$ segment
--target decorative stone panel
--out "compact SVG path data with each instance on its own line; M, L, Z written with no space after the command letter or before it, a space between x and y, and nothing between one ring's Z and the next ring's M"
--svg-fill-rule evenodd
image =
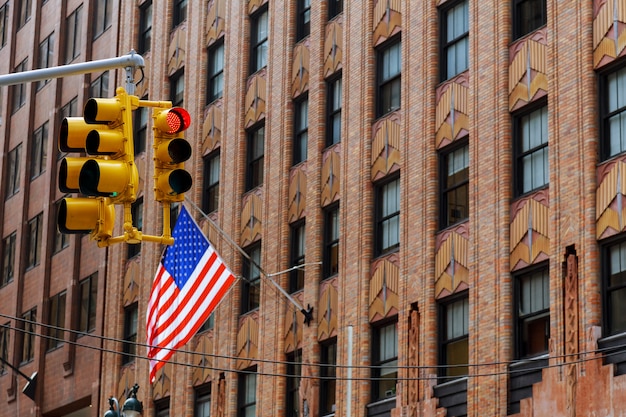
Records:
M375 5L373 20L373 44L378 45L402 30L402 17L401 12L402 0L378 0Z
M324 43L324 66L323 71L324 77L327 77L334 73L342 68L343 42L342 16L327 24Z
M510 60L509 71L509 106L511 112L531 102L547 95L548 89L547 66L546 62L547 50L546 28L544 27L531 35L510 46L509 51Z
M548 189L544 189L526 198L514 202L511 208L510 241L511 254L510 259L511 270L513 271L548 259L550 252L549 227L550 221Z
M245 111L244 124L246 128L251 126L265 117L267 92L265 74L266 72L264 68L249 78L245 98Z
M241 219L241 246L244 247L253 242L262 234L262 202L259 196L253 193L249 193L244 197L242 214Z
M212 332L207 332L200 335L197 339L197 344L194 349L192 359L193 363L192 386L198 386L211 381L211 375L214 359L214 351L213 336Z
M337 335L337 320L339 312L338 307L338 289L337 291L338 281L336 277L332 279L323 281L320 285L320 295L318 307L318 340L321 341L333 337Z
M296 45L294 52L292 68L291 93L292 97L296 97L307 91L309 87L309 81L310 55L308 42L308 39L303 42Z
M221 37L225 30L226 0L213 0L208 2L208 7L206 25L206 45L212 45L215 41Z
M240 319L240 326L237 335L237 352L236 369L240 370L249 367L252 361L258 359L259 328L258 323L258 312L249 314Z
M613 61L618 57L624 55L626 43L626 3L622 0L594 0L593 33L593 64L596 69L601 67Z
M372 322L391 316L396 315L399 310L399 269L395 262L397 262L397 254L392 254L394 255L375 261L372 267L372 276L370 280L369 307L369 320Z
M388 117L378 121L373 125L373 136L371 154L371 177L373 181L382 177L395 170L399 169L401 160L400 147L400 115L396 112Z
M171 75L184 66L186 54L187 25L183 24L177 27L171 36L170 43L168 49L168 75Z
M249 0L248 2L247 11L248 9L248 14L252 14L253 13L262 6L268 2L268 0Z
M599 184L596 193L596 224L597 238L600 239L614 235L624 230L626 215L626 158L622 157L601 166L597 169L597 176Z
M152 394L153 400L157 400L168 397L171 392L171 380L172 364L168 362L155 374L155 380L152 384ZM134 369L129 374L124 383L126 385L119 384L118 387L127 387L128 390L134 385L135 373ZM128 391L124 391L117 397L118 399L125 398Z
M307 181L305 165L299 165L299 166L290 171L289 194L289 199L288 222L290 223L304 217L306 205L306 191Z
M469 92L468 73L467 71L439 86L436 92L436 147L441 148L460 138L467 136L469 129L469 117L468 98Z
M285 353L294 351L302 347L302 339L305 315L295 308L293 304L289 303L286 313L284 335ZM291 296L298 301L300 305L304 305L304 296L302 291Z
M207 112L203 123L202 136L202 155L205 155L215 149L221 142L221 138L223 118L223 112L220 101L211 105Z
M435 298L441 298L466 289L469 287L469 267L468 263L469 253L469 236L468 223L464 222L456 227L447 230L437 236L436 242L435 265Z
M339 144L325 150L322 156L321 183L321 206L323 207L335 201L339 198L340 184L340 165L341 145Z
M139 265L140 257L136 257L127 261L123 282L123 303L125 307L137 301L138 299L140 287L139 282L141 282L141 271Z

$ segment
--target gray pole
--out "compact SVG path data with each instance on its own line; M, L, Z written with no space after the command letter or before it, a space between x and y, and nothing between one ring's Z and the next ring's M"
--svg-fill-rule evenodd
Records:
M60 66L26 71L15 73L0 75L0 86L11 85L44 80L94 72L110 69L129 67L144 67L144 60L142 56L132 51L128 54L119 57L65 65Z

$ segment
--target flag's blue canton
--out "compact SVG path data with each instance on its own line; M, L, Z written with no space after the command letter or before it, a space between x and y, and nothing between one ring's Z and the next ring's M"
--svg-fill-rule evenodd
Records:
M183 205L175 226L172 232L172 236L175 240L174 245L167 248L163 261L163 265L175 281L179 289L183 288L198 263L210 244L200 230L191 218Z

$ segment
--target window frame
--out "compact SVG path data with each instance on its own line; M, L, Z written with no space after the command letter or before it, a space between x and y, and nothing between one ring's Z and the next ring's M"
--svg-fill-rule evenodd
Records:
M15 114L18 110L25 106L27 96L26 92L27 88L27 83L21 83L10 86L12 93L12 110L11 114ZM23 72L27 71L28 62L28 58L26 58L18 64L15 68L13 72L16 73Z
M0 49L6 45L8 36L7 37L8 29L8 22L9 8L8 4L9 4L8 0L0 7Z
M0 288L6 286L14 280L15 274L15 264L16 242L17 232L13 231L2 240L2 280L0 283Z
M47 163L47 154L48 132L48 121L46 121L37 129L33 133L32 138L33 140L31 150L31 166L30 177L31 181L39 177L46 171Z
M208 60L207 71L207 90L206 105L210 104L223 97L224 81L224 56L225 50L224 39L221 38L207 48L207 56ZM219 91L215 89L219 87Z
M610 240L601 247L602 262L601 267L602 277L601 281L602 287L602 309L603 317L602 321L603 333L606 337L626 333L626 320L616 326L614 318L615 315L611 313L613 309L612 296L614 293L618 294L626 292L626 279L623 279L624 283L611 285L611 280L612 276L611 249L615 247L624 247L623 251L626 252L626 239L623 234L618 237ZM626 275L626 261L623 267L616 272L621 275ZM622 303L618 303L617 308L622 307L622 312L626 312L626 304Z
M245 190L246 192L256 188L262 186L264 182L264 165L265 131L265 126L264 122L248 130L247 133L247 141L246 145L247 149L246 178L246 185Z
M48 338L46 339L47 343L47 350L48 352L56 349L64 343L66 303L66 298L67 294L66 291L62 291L49 298L48 309L49 314L48 317L48 323L50 326L47 332Z
M295 100L294 101L294 119L293 152L293 158L292 165L294 166L307 160L308 156L308 144L309 110L308 94L305 94Z
M7 157L8 162L7 165L7 175L8 179L5 200L15 195L20 191L21 171L21 156L22 142L10 150Z
M210 382L194 388L194 412L193 417L210 417L211 413L210 414L212 399L212 389L211 382ZM208 414L204 413L199 410L199 406L202 406L202 410L205 410L208 403Z
M323 257L323 277L324 279L336 276L339 272L339 264L340 226L340 203L335 203L324 208L324 212Z
M326 99L326 148L341 142L341 131L342 103L342 98L343 94L342 87L342 73L340 72L337 74L326 80L327 101ZM339 103L337 104L337 99Z
M446 298L439 303L439 365L441 366L439 370L439 375L442 379L438 383L446 382L466 376L469 374L469 335L469 292L465 291ZM465 353L467 357L464 363L466 366L461 366L463 363L450 361L447 354L450 353L450 346L458 344L460 342L465 342L467 350ZM449 336L448 333L450 321L456 317L451 309L459 306L460 303L463 315L461 325L463 333L459 335ZM455 321L454 324L460 324Z
M187 14L188 0L173 0L172 23L172 31L182 24L187 21Z
M63 199L59 199L61 200L56 201L53 207L54 207L53 217L51 217L52 221L51 222L52 231L54 238L53 255L58 253L69 246L69 234L63 233L60 232L57 226L57 222L59 207Z
M260 270L258 266L261 264L262 248L261 242L257 241L244 249L248 257L242 257L242 281L241 308L241 315L257 310L260 306L261 274ZM257 265L251 264L253 260Z
M138 231L142 231L143 225L143 218L144 204L143 197L135 199L135 202L131 203L131 211L134 224ZM142 243L140 242L135 244L127 243L127 260L134 258L141 254Z
M548 116L549 118L547 101L541 100L540 102L513 115L514 143L514 164L515 180L514 195L517 197L531 193L549 186L549 136L548 127L549 125ZM545 137L545 141L541 141L538 145L527 149L523 149L526 138L525 131L531 132L534 119L539 111L541 128L541 138ZM537 185L533 184L538 180L536 173L539 172L534 164L535 160L534 156L541 154L543 154L543 182ZM525 170L524 162L530 156L532 165L529 170ZM525 173L530 173L530 188L526 188ZM531 142L535 136L529 136L528 142Z
M610 102L609 87L610 83L609 78L615 76L617 82L622 83L626 85L626 58L618 61L618 65L610 65L607 70L600 73L598 84L598 88L599 92L598 97L599 101L600 137L600 162L611 159L626 152L626 126L624 126L623 132L618 139L619 145L619 152L613 153L611 149L613 140L611 133L610 122L612 118L617 117L624 120L623 124L626 125L626 97L624 100L624 105L613 110L610 109ZM619 97L615 100L619 101Z
M311 23L311 0L297 0L296 37L296 42L299 42L305 38L310 35Z
M375 402L396 396L396 386L398 379L398 323L397 316L389 319L383 320L372 325L372 361L371 373L372 377L371 390L371 402ZM384 357L383 359L381 349L382 338L387 336L380 333L389 328L393 328L395 335L395 356ZM389 384L384 384L388 379L395 381L392 385L393 395L387 395L387 391L382 395L379 393ZM382 375L388 375L389 373L383 374L383 370L391 364L390 369L394 368L393 364L395 361L395 372L396 376L391 378L386 378Z
M250 24L250 64L249 73L253 74L266 67L268 62L269 36L269 11L267 6L264 6L253 14L249 16ZM258 28L264 20L265 25L264 32Z
M443 148L439 152L440 190L440 207L439 226L440 230L465 222L469 217L469 171L470 167L469 152L469 139L466 137L456 141L456 142ZM467 176L457 181L448 187L448 179L452 176L448 174L449 163L448 158L454 153L463 149L467 148L467 164L465 169L467 169ZM451 219L450 212L448 211L450 203L450 193L458 191L465 187L466 198L465 203L467 212L465 216L461 216L454 220ZM455 174L460 171L455 171Z
M285 417L299 417L300 401L299 390L300 380L302 376L302 349L298 349L286 354L287 367L286 372L287 376L285 386Z
M17 28L18 32L22 27L24 27L31 17L32 7L32 0L17 0L16 3L17 24Z
M306 243L306 221L303 219L290 224L290 268L294 268L305 263ZM305 270L302 268L297 268L290 271L289 278L289 292L294 293L304 289L305 279Z
M219 209L221 162L220 148L203 157L203 183L202 210L208 214L216 211Z
M139 19L138 42L138 54L145 54L151 50L152 28L153 21L152 6L152 0L150 0L145 2L139 6Z
M344 1L342 0L328 0L328 20L332 20L333 19L341 13L343 12L344 5Z
M6 374L9 368L6 364L9 363L9 353L10 337L10 333L11 329L10 322L7 322L0 326L0 358L5 360L0 360L0 376Z
M256 366L248 368L239 374L238 381L238 392L237 399L238 417L247 417L250 415L256 415L257 391L258 384L257 377L257 369ZM250 390L252 387L251 382L253 382L254 393L252 397ZM254 414L249 414L249 410L254 410Z
M26 242L27 246L26 251L27 256L26 259L26 270L32 269L39 265L41 261L41 250L43 231L43 212L41 212L29 220L27 224L27 237Z
M34 307L22 314L23 325L22 340L22 350L20 360L20 366L30 362L34 360L35 352L34 344L36 343L35 338L36 332L37 308Z
M320 343L320 378L319 392L320 396L319 408L320 416L325 416L334 415L336 408L337 358L337 338L333 337ZM328 407L331 401L332 405ZM329 379L334 377L336 379Z
M134 132L133 139L133 149L135 157L146 151L146 146L148 139L148 123L151 117L148 107L138 107L133 118L133 128ZM147 96L141 99L147 100Z
M401 80L402 72L402 42L400 36L396 36L379 46L376 50L376 115L378 119L401 108L402 96L401 92L402 84ZM398 62L392 62L392 56L393 50L397 47ZM393 63L397 64L398 69L396 73L391 73L391 67ZM390 72L388 76L384 76L387 70ZM394 92L397 94L397 100L395 99Z
M547 24L547 4L546 0L538 0L542 4L542 7L538 8L536 6L531 8L534 10L540 9L542 13L541 22L542 23L530 28L524 28L524 22L522 10L525 4L529 4L537 0L516 0L512 0L512 14L513 40L519 39L531 33Z
M124 307L124 325L123 330L122 359L122 366L135 362L135 356L137 353L138 331L139 316L138 309L138 302L133 303Z
M451 79L469 69L469 4L468 0L459 0L446 3L446 6L440 9L439 18L441 28L440 33L440 55L441 59L440 74L440 81L445 81ZM448 39L448 34L450 23L450 19L455 17L452 15L460 6L464 7L464 24L468 27L462 27L461 30L466 29L465 31L455 35L450 39ZM457 52L457 47L465 51L465 65L457 65L458 61L455 55L454 66L451 66L451 59L447 56L450 51ZM453 30L458 27L455 24Z
M112 10L113 0L99 0L95 2L95 7L96 9L93 15L94 22L93 25L93 32L94 30L93 40L98 38L112 26Z
M393 175L375 184L375 256L382 256L399 250L400 244L400 218L401 190L400 175ZM397 196L396 205L397 210L388 212L388 207L391 202L386 196L387 189L392 183L396 183L396 192ZM396 243L390 243L390 233L396 222L397 223L395 227L397 239ZM385 243L386 239L389 242Z
M185 89L185 77L184 68L181 68L169 77L170 97L171 102L173 107L182 107L184 103Z
M82 21L81 14L83 5L81 4L68 15L65 20L65 56L64 63L67 64L71 62L79 56L80 56L81 44Z
M38 69L49 68L53 62L54 58L54 31L45 38L45 39L40 42L38 50ZM45 80L37 81L36 86L36 91L39 91L51 81L51 79L47 79Z
M525 359L540 356L548 352L549 347L550 329L550 276L548 263L542 263L516 272L513 276L514 280L514 298L513 302L514 308L513 314L515 326L514 334L515 340L514 346L516 359ZM549 305L540 310L536 310L525 314L521 312L521 308L523 292L521 280L529 278L530 280L538 274L543 274L542 278L546 281L547 288L544 288L544 292L543 297L548 297L547 303ZM544 344L545 349L537 352L530 352L527 346L530 340L525 336L524 331L526 325L541 320L547 316L546 330L548 334L545 335Z
M94 332L96 328L97 313L98 273L96 272L79 281L78 287L80 296L79 307L78 336Z

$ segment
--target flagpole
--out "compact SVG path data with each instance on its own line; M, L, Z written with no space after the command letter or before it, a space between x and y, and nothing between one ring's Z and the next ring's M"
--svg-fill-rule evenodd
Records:
M185 196L185 201L187 202L207 220L218 232L221 236L227 240L230 245L237 249L250 263L258 269L260 273L274 285L303 315L305 324L309 325L313 318L313 307L307 304L307 310L303 307L286 291L272 278L275 276L280 275L296 269L301 269L308 265L321 265L321 262L307 263L295 266L283 271L270 274L264 271L264 269L253 260L247 252L242 248L222 229L205 213L192 200Z

